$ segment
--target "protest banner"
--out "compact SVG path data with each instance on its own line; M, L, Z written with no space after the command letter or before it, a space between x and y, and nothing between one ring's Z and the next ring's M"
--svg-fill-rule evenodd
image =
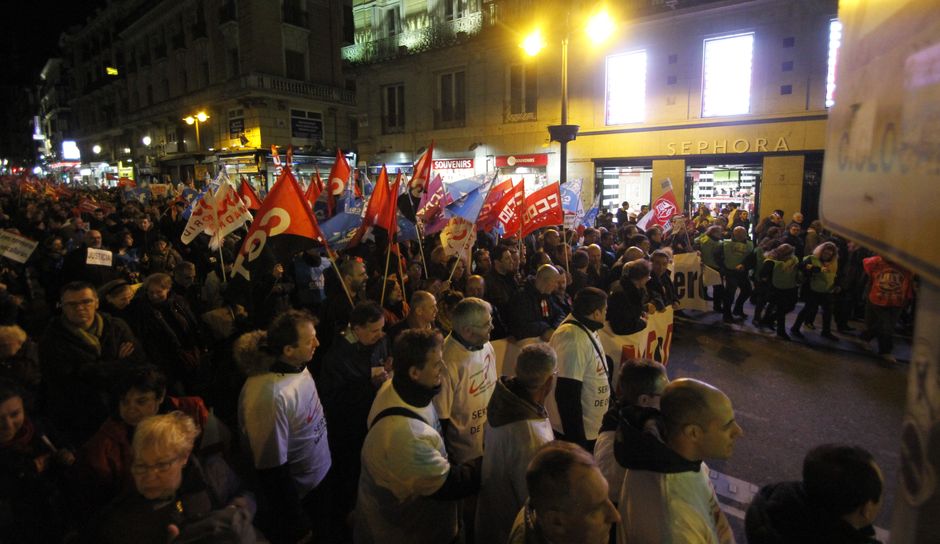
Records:
M2 230L0 233L0 255L22 264L26 262L38 245L38 242L29 239L7 230Z
M606 355L613 360L613 370L612 383L616 384L619 377L620 368L625 360L632 359L650 359L666 365L668 361L672 338L674 312L670 306L665 311L648 314L646 327L642 331L629 335L616 335L611 329L608 322L598 333Z
M696 253L682 253L674 256L672 278L681 309L688 310L708 311L710 307L704 296L706 288L721 282L720 274L713 269L703 265L700 256Z

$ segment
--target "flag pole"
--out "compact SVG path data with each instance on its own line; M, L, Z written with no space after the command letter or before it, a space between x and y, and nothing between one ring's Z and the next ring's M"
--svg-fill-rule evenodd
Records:
M219 249L219 254L222 274L223 284L227 283L227 275L225 274L224 267L224 258L222 249L222 245L220 242Z
M324 247L325 247L327 256L342 286L348 300L351 306L355 306L351 293L343 278L341 273L339 270L332 252L328 246L324 242Z
M424 236L423 222L415 210L416 227L418 244L422 259L421 260L424 270L425 278L429 278L426 261L426 256L423 249L422 237ZM410 202L413 210L414 210L414 205L413 198L409 186L408 193Z

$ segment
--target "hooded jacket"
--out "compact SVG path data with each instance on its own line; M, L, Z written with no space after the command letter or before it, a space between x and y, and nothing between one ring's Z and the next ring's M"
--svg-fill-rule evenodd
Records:
M487 409L488 420L485 426L482 486L477 505L475 525L477 542L507 542L516 515L524 504L528 494L525 479L526 469L529 462L540 447L554 438L545 408L532 402L527 392L515 378L502 377L496 384L494 392Z
M807 495L801 482L794 481L771 484L763 487L755 497L747 511L745 523L748 544L881 544L874 537L874 529L870 526L860 529L856 529L842 520L827 520L821 509L813 504Z
M719 507L715 492L709 480L708 468L702 461L685 459L662 442L652 433L644 432L636 418L621 418L614 447L615 457L620 464L627 469L620 495L618 507L622 520L618 530L618 543L643 544L679 544L689 542L713 544L734 544L734 538L729 524Z

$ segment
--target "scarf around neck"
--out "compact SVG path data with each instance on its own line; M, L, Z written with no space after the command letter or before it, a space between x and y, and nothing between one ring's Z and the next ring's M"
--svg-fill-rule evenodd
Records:
M97 356L101 356L101 338L103 334L104 325L102 315L96 312L92 323L90 327L86 329L77 327L69 322L62 316L62 323L66 330L67 330L86 345L92 348Z

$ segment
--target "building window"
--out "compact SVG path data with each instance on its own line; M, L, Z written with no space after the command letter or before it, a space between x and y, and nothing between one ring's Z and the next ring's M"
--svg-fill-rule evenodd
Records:
M613 125L642 122L645 117L645 109L647 54L645 50L641 50L608 57L606 63L607 84L606 93L606 125Z
M382 128L384 134L399 133L404 131L405 120L404 115L405 111L404 84L396 84L383 87L382 92Z
M289 49L285 49L285 73L288 78L299 80L306 80L306 64L304 52L294 51Z
M750 95L754 34L750 33L704 40L703 117L745 114L750 111Z
M321 112L308 111L291 109L291 138L303 140L309 143L323 142L323 117Z
M795 38L793 37L788 37L783 39L782 46L785 48L791 48L795 46Z
M228 123L229 139L239 139L244 134L245 130L244 109L242 108L233 109L228 111Z
M792 61L786 61L782 63L782 71L786 72L787 71L793 71L794 67L794 62Z
M444 8L444 19L449 21L463 17L467 15L470 2L470 0L443 0Z
M396 6L385 10L384 14L385 16L385 27L388 36L394 36L401 33L401 23L400 10L398 6Z
M508 85L508 116L507 120L512 121L535 120L537 108L537 65L533 62L509 66Z
M792 85L787 84L789 85L785 85L781 86L780 90L780 94L783 95L788 95L792 94Z
M834 98L836 87L836 70L839 50L841 45L842 37L842 23L836 19L830 20L829 32L828 67L826 85L826 93L825 106L830 109L834 104Z
M240 74L239 51L237 46L226 50L226 70L227 78L232 79Z
M438 74L438 104L436 120L439 128L460 127L464 126L466 106L465 72L463 70Z

